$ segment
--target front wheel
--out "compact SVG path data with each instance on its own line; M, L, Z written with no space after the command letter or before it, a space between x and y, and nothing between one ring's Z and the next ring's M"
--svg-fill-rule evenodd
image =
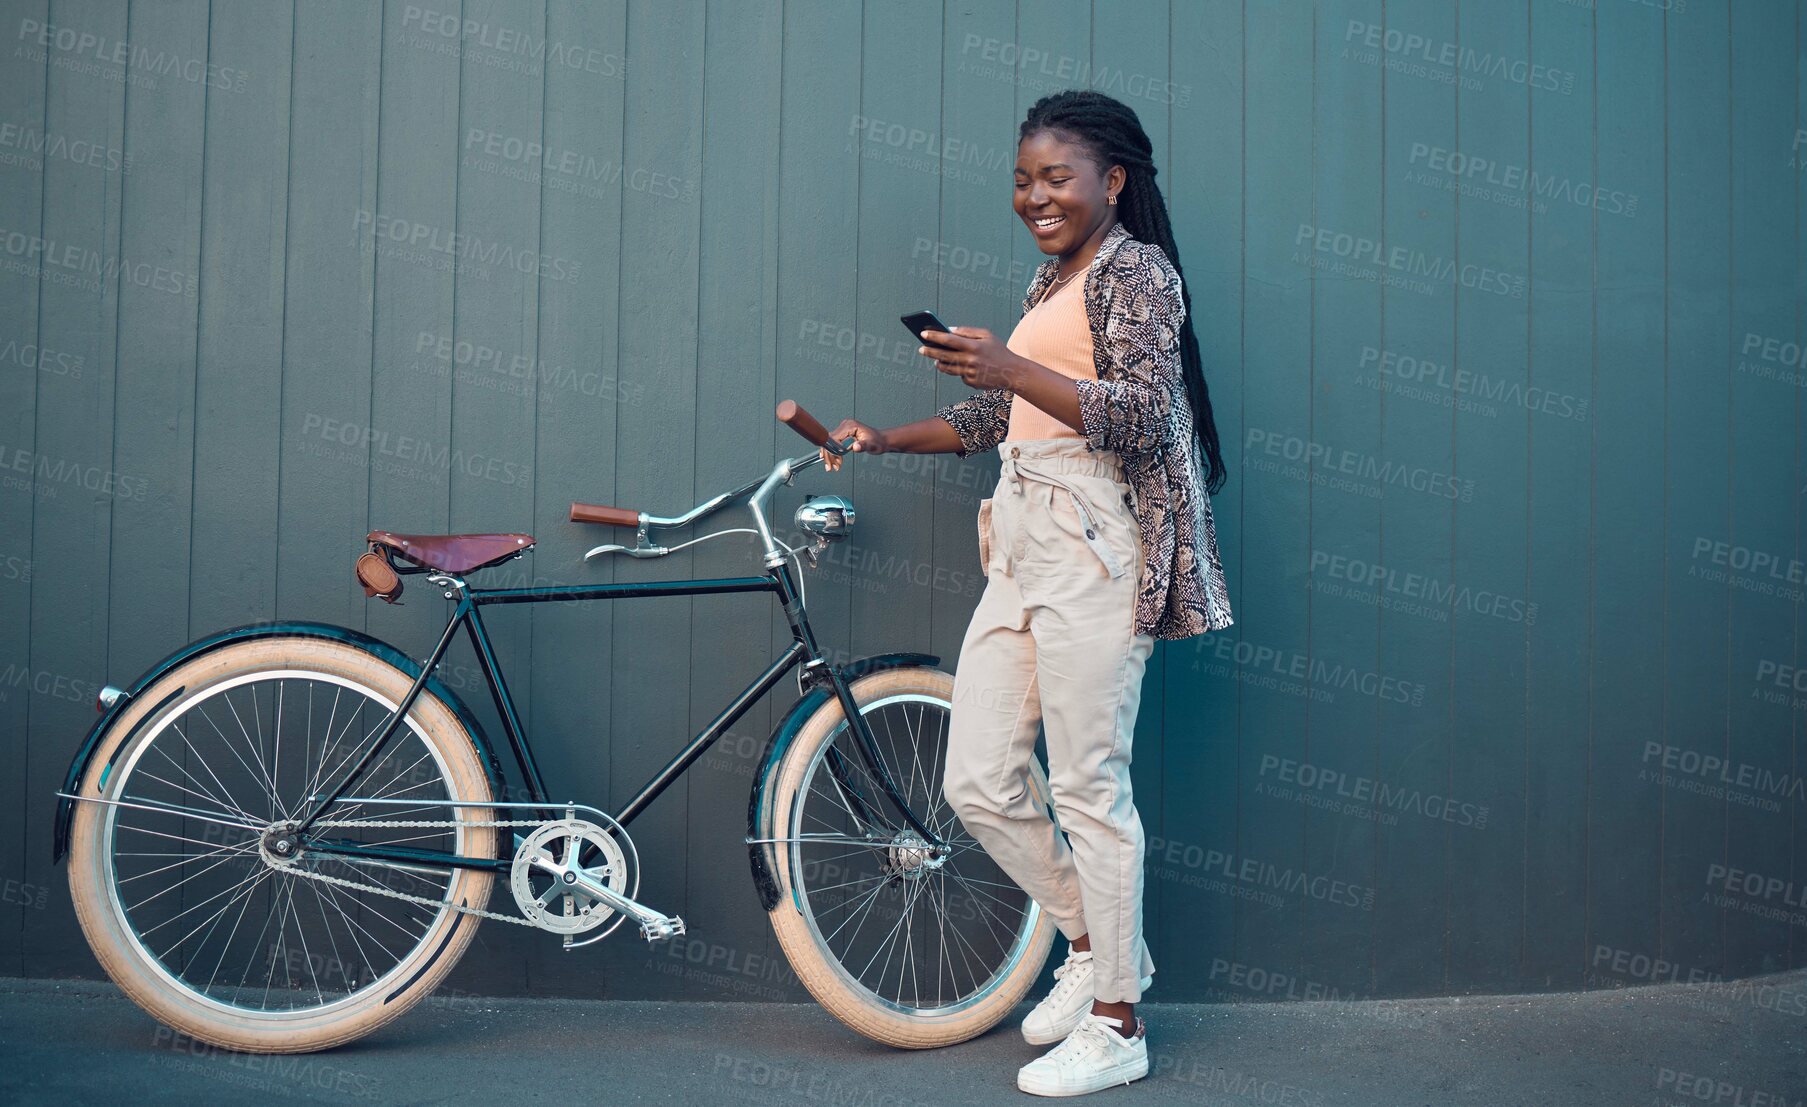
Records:
M102 739L81 784L72 826L69 879L78 921L100 964L129 997L161 1022L198 1040L242 1052L293 1053L326 1048L356 1038L394 1019L431 991L465 951L478 920L450 905L484 908L494 879L491 872L397 864L306 849L320 837L494 858L494 830L461 824L495 817L484 808L439 806L431 801L488 801L491 793L471 737L453 712L435 696L422 694L382 751L355 779L347 796L421 802L379 806L339 801L325 815L339 823L412 822L415 826L315 826L306 837L284 833L307 799L359 760L412 682L407 674L362 649L324 637L286 635L237 641L183 662L136 695Z
M854 680L850 688L890 777L913 811L950 847L943 855L928 849L883 794L858 747L838 698L830 698L801 728L776 770L769 821L781 898L769 917L791 965L813 997L847 1026L874 1040L909 1049L947 1046L978 1036L1005 1018L1035 982L1052 947L1057 924L986 855L945 800L941 785L955 678L934 668L886 669ZM1054 817L1048 782L1040 762L1032 757L1028 783L1031 795Z

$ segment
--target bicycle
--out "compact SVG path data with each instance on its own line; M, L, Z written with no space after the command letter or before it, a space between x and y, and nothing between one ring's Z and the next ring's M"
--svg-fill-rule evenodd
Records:
M291 1054L334 1047L390 1023L432 992L465 952L483 919L559 934L567 951L599 942L631 917L649 943L685 934L685 920L637 901L641 862L626 827L795 666L800 698L772 731L750 792L746 840L755 887L789 963L814 999L857 1033L904 1049L951 1045L983 1033L1005 1017L1039 975L1053 943L1054 922L992 863L941 798L939 774L954 681L931 654L887 653L833 665L812 633L800 584L803 563L849 535L856 512L841 496L807 497L793 519L810 541L795 548L773 536L767 513L772 493L822 458L815 450L676 516L574 502L571 521L636 527L636 545L600 544L584 556L660 557L725 533L756 533L764 552L761 576L483 589L465 578L532 550L530 534L404 535L374 530L355 568L368 596L396 602L405 576L422 574L454 608L424 662L355 629L291 621L234 628L183 646L127 686L103 688L95 722L58 793L53 859L68 857L71 894L84 935L110 979L154 1018L196 1039L239 1051ZM484 626L481 610L494 605L769 591L779 599L794 634L789 647L615 813L550 798ZM435 671L462 626L472 643L521 779L522 800L508 801L500 763L480 723ZM651 532L688 526L744 499L756 527L722 529L671 547L650 543ZM838 456L852 452L792 400L776 414L806 439ZM1053 818L1046 773L1033 757L1027 787ZM500 876L515 913L486 909Z

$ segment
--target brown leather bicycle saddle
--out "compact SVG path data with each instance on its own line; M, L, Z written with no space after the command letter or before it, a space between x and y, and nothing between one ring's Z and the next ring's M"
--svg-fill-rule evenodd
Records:
M445 572L464 573L496 564L532 547L536 541L532 535L517 533L497 534L417 535L401 534L385 531L373 531L366 537L371 544L388 548L412 562Z

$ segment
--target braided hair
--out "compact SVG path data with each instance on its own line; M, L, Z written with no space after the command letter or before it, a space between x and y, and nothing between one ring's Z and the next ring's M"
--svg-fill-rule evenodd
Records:
M1152 145L1134 110L1119 101L1093 89L1057 91L1034 102L1019 130L1019 142L1045 130L1081 147L1103 174L1112 165L1122 165L1128 177L1117 204L1126 231L1139 241L1159 246L1182 280L1182 298L1186 311L1180 334L1182 372L1204 456L1206 489L1212 495L1220 490L1227 476L1192 321L1191 304L1163 195L1155 181L1157 170L1152 157Z

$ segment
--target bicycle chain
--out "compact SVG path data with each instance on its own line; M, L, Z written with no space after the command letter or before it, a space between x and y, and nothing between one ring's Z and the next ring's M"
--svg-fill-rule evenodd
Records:
M306 870L292 864L278 866L278 870L318 881L438 908L447 908L478 917L539 929L532 921L483 909L411 894ZM319 820L313 825L333 827L385 827L401 829L443 827L511 827L544 825L547 820L439 821L415 820Z

